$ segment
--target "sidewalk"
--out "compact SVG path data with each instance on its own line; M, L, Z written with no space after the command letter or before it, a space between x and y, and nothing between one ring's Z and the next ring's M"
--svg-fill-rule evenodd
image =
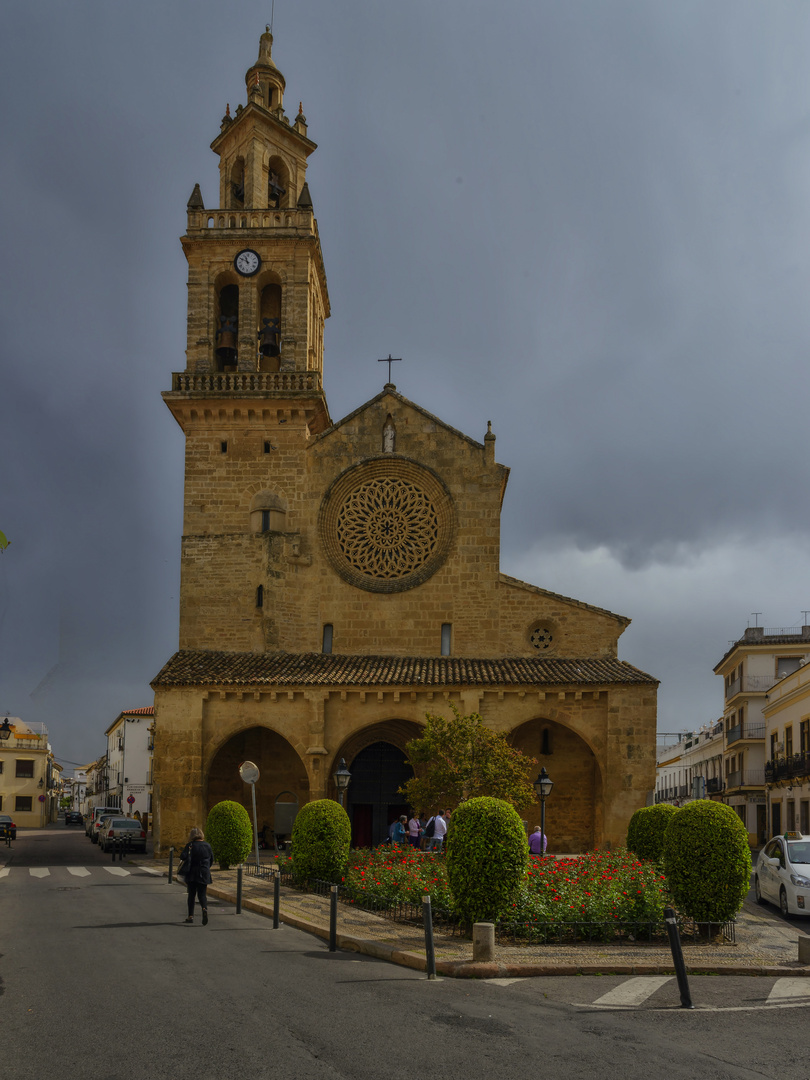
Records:
M589 974L613 974L628 975L671 974L674 970L669 947L656 944L605 944L496 946L497 962L489 963L472 962L472 941L446 934L438 927L433 930L437 973L442 976L483 978ZM747 901L737 919L736 944L684 945L684 957L689 974L810 976L810 967L798 963L798 937L805 931L804 922L788 925L774 912ZM424 934L421 925L398 922L341 903L338 908L338 949L368 955L417 970L425 971ZM329 899L281 886L280 919L285 924L328 940L329 926ZM273 918L273 882L243 875L242 908ZM212 870L214 883L208 890L210 896L235 906L237 870ZM148 864L168 871L167 860L157 860ZM810 933L810 919L805 929Z

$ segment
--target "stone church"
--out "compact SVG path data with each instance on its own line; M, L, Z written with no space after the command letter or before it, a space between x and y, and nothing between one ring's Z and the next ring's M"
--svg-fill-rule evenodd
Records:
M324 323L331 313L325 268L305 170L316 147L301 109L291 123L284 110L285 80L271 56L272 35L262 34L258 59L246 74L247 104L226 113L212 148L219 158L219 207L207 210L199 186L192 193L182 245L189 265L187 362L163 397L186 438L179 647L155 679L156 734L154 768L157 849L180 844L213 804L227 797L251 805L237 766L249 758L262 772L257 788L259 825L285 833L297 805L337 794L332 775L343 757L352 775L345 801L357 846L379 843L403 805L397 789L410 774L404 750L430 713L479 712L485 721L546 767L555 786L545 808L551 851L570 852L623 843L629 817L654 787L657 680L617 658L617 645L629 619L507 576L499 568L500 513L510 470L497 462L491 429L472 439L401 394L392 383L340 421L331 418L323 388Z

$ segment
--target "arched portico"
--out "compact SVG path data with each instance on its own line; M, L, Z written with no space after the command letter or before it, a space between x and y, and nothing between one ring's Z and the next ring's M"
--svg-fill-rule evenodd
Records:
M286 739L271 729L255 726L237 733L225 742L214 755L207 776L205 805L207 813L216 802L228 799L241 803L252 816L250 787L241 780L238 770L240 764L246 760L254 761L260 771L260 778L256 786L257 814L259 830L266 823L270 829L275 829L274 816L275 800L280 793L287 791L297 796L299 805L309 801L309 785L306 768L296 751Z
M330 795L336 798L331 773L341 758L345 759L352 777L345 801L346 809L352 823L352 844L356 847L376 846L387 838L389 825L400 815L410 809L398 789L413 776L413 770L406 760L405 747L408 741L421 733L421 726L410 721L392 720L365 728L347 739L336 754L330 773Z
M554 784L552 794L546 799L545 818L550 851L557 853L578 853L593 849L602 843L603 819L602 774L599 762L593 751L581 736L561 723L547 719L537 718L522 724L510 733L510 741L515 748L538 761L537 772L544 765ZM531 810L530 828L540 824L540 805Z

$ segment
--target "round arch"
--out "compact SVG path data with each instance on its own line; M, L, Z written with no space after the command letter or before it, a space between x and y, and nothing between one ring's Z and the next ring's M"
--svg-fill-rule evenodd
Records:
M517 749L538 761L538 768L545 767L554 785L545 807L546 829L549 840L549 850L555 853L578 853L593 849L601 843L603 827L603 786L601 762L585 738L564 724L548 718L535 718L516 727L509 735L509 741ZM538 819L529 821L530 828L540 823L539 805L531 811Z
M389 825L401 814L408 812L408 806L398 789L413 775L413 770L407 762L405 749L407 742L421 733L422 725L406 720L394 719L372 725L356 732L345 741L335 755L329 770L329 797L337 798L337 794L332 775L342 757L353 775L344 802L352 824L352 842L354 847L367 847L379 845L387 838Z
M260 769L260 779L256 786L257 814L259 830L265 824L274 829L275 799L281 793L287 791L297 795L299 804L307 802L311 796L307 771L299 754L290 742L274 730L259 726L251 726L236 732L211 751L206 773L205 790L205 807L206 815L213 805L226 799L241 803L252 816L250 788L239 778L238 767L245 760L253 761Z

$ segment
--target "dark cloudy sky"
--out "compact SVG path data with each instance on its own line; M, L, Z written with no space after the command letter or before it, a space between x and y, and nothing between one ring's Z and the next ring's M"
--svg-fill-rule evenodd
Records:
M502 566L509 574L633 617L619 655L660 677L659 729L673 731L709 722L722 712L722 688L711 669L757 611L764 626L799 626L810 603L808 538L807 365L810 342L810 4L785 2L480 0L277 0L274 57L287 79L287 115L302 101L317 150L308 173L326 261L333 315L327 324L325 385L336 420L379 391L386 370L375 361L393 351L399 390L477 439L492 420L498 460L513 468L503 516ZM103 730L122 709L150 703L149 682L176 647L183 452L181 433L159 397L184 362L186 266L178 241L195 181L210 207L218 202L217 159L209 149L226 106L240 103L271 3L39 0L1 7L0 20L1 471L0 524L12 543L0 557L0 709L48 725L57 756L82 763L103 751Z

